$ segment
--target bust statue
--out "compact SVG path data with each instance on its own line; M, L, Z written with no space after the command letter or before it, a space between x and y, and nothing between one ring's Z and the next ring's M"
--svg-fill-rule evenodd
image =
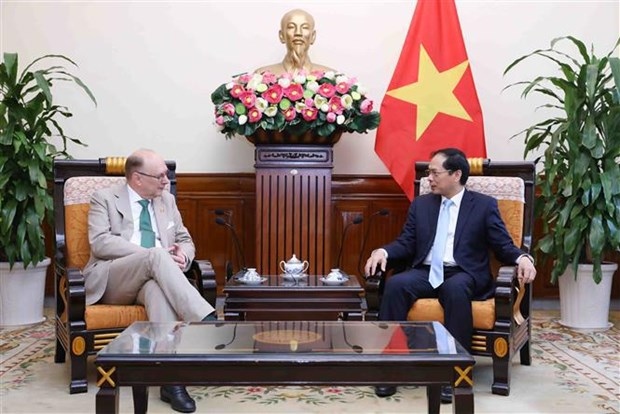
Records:
M315 23L313 17L306 11L299 9L295 9L285 13L281 20L281 27L279 31L279 36L280 42L286 45L287 51L285 56L282 62L262 67L255 70L255 72L262 73L267 71L277 75L281 75L285 73L295 74L300 71L304 71L307 73L314 71L333 71L335 70L325 66L312 63L307 52L316 39Z

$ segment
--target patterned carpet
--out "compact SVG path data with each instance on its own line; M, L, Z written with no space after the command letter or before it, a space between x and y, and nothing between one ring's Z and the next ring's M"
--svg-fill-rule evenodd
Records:
M477 358L474 377L475 383L475 408L477 413L620 413L620 312L612 312L610 317L615 326L605 332L579 332L566 329L557 323L558 315L556 311L536 311L533 318L533 364L529 367L519 365L516 357L512 367L511 395L507 397L492 395L490 391L492 368L489 358ZM89 394L68 395L68 365L53 363L54 345L53 325L50 320L34 327L0 331L0 352L2 356L0 371L0 413L94 413L96 392L94 364L89 364ZM418 387L401 387L393 397L382 399L376 397L371 387L254 387L189 387L190 392L198 402L198 412L223 413L292 413L296 412L371 413L426 412L425 390ZM151 388L149 404L149 413L172 412L169 406L158 400L158 389ZM122 413L131 413L133 409L130 389L122 389L120 407ZM451 405L442 405L441 412L451 412Z

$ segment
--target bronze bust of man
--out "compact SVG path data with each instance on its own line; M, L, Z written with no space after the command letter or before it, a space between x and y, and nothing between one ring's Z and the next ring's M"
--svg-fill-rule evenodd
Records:
M295 74L301 71L308 73L315 71L334 71L331 68L324 66L312 63L308 54L309 49L316 39L315 23L313 17L306 11L299 9L295 9L286 13L281 20L281 27L279 31L279 38L281 42L286 45L287 52L282 62L258 68L255 72L261 73L267 71L277 75L281 75L285 73Z

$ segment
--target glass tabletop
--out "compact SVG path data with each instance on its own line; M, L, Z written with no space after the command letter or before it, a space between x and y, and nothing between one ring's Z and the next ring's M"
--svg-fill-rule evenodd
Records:
M172 354L201 355L209 354L228 355L271 353L301 354L308 353L381 355L400 354L467 354L442 325L436 322L383 322L353 321L265 321L243 322L230 321L226 322L190 323L181 322L165 323L135 322L98 353L102 355L135 355L139 354L160 355Z

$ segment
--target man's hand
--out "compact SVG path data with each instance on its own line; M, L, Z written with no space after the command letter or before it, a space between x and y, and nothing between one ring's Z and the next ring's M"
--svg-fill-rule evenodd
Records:
M365 265L364 272L365 270L365 276L367 277L375 274L378 265L380 265L380 268L384 273L386 269L387 260L384 249L375 249L371 254Z
M535 278L537 272L531 260L528 256L524 255L518 259L517 264L518 268L517 269L517 273L519 280L525 283L531 283Z
M187 263L187 257L178 244L175 243L174 245L169 248L168 249L169 252L172 258L182 271L183 270L184 270Z

